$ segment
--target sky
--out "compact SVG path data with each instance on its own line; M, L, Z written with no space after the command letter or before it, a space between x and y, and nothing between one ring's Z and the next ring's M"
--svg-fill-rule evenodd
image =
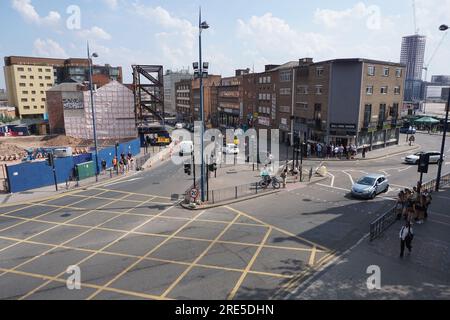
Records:
M318 0L314 1L298 0L133 0L0 0L0 56L20 55L62 58L86 56L86 42L90 43L91 51L99 54L94 63L123 66L124 82L131 82L132 64L159 64L170 70L192 67L192 62L198 61L198 12L201 5L203 18L212 27L202 33L203 60L210 62L210 73L232 76L235 69L249 68L259 72L264 70L265 64L279 64L305 57L312 57L316 61L338 58L367 58L399 62L402 36L415 34L412 0L374 0L368 1L336 0ZM440 24L450 24L450 0L416 0L416 23L418 32L427 36L426 64L429 64L428 79L434 74L450 74L450 36L438 30ZM4 88L4 74L0 71L0 88Z

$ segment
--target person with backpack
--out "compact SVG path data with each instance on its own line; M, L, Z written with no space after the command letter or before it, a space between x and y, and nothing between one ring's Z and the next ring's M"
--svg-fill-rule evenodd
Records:
M400 258L404 257L405 246L407 247L410 254L412 250L412 243L414 236L413 231L411 225L408 221L401 229L399 234L401 243L401 247Z

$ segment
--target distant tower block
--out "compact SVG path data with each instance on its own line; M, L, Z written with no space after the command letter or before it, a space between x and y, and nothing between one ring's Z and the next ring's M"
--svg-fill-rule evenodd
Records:
M146 124L157 122L164 126L165 124L164 95L163 66L157 65L133 65L133 85L135 100L135 106L136 122L137 126L142 126Z

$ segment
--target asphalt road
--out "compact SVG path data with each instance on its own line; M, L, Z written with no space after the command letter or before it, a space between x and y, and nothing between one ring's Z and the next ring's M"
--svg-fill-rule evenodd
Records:
M20 205L0 207L0 299L255 299L282 298L294 290L304 278L328 261L351 247L367 233L369 223L393 205L392 198L399 188L416 184L418 176L415 168L401 163L401 155L375 161L335 162L329 164L330 176L319 184L288 189L279 193L227 206L201 211L188 211L178 207L178 199L192 183L192 178L185 175L182 167L167 163L156 168L124 179L85 190L80 190L44 201L35 201ZM365 172L383 172L387 173L393 190L370 201L356 200L347 195L352 182ZM81 290L69 290L66 285L68 266L79 266L81 273ZM439 137L418 135L416 143L438 150ZM434 167L426 179L434 177Z

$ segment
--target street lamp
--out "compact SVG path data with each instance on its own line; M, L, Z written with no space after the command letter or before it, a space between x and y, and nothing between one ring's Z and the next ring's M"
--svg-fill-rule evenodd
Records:
M199 63L194 63L194 72L195 76L199 78L200 84L200 101L201 127L201 201L204 202L205 200L205 181L204 177L205 173L204 152L204 129L205 125L204 112L204 97L203 78L208 76L209 63L203 63L202 58L202 31L208 29L209 27L208 23L205 21L202 22L201 13L201 8L200 6L199 15Z
M446 136L448 129L449 112L450 106L450 89L448 99L446 110L446 115L444 125L443 136L442 141L440 158L436 183L436 191L438 192L440 188L441 176L442 171L442 167L444 160L445 145L446 141ZM441 25L439 28L440 31L446 31L450 28L446 25Z
M89 69L89 80L90 86L91 108L92 113L93 129L93 133L95 149L95 162L96 178L96 182L98 182L99 165L98 164L98 144L97 139L96 124L96 120L94 104L93 83L93 68L91 59L93 58L97 58L99 54L95 53L90 54L89 41L87 44L87 50Z

